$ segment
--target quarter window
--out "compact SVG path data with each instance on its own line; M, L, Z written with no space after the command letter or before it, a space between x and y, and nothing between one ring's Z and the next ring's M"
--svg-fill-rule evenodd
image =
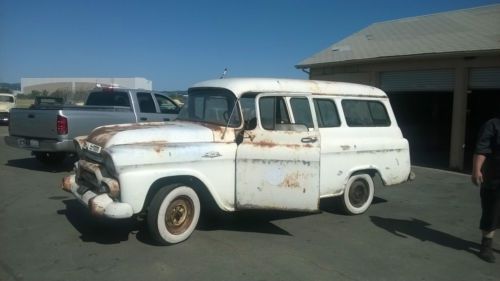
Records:
M343 100L342 105L348 126L355 127L377 127L390 126L390 120L388 116L387 111L384 105L378 101L356 100Z

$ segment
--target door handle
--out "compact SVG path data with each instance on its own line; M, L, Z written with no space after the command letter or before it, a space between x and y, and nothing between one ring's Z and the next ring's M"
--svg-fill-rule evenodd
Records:
M313 143L317 141L317 138L315 137L305 137L301 139L301 142L304 143Z
M144 121L149 120L145 117L141 117L140 120L142 121Z
M163 121L170 121L170 118L163 118Z

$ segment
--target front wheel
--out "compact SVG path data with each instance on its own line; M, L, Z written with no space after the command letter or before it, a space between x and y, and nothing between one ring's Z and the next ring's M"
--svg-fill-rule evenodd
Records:
M170 185L164 187L158 191L151 202L147 217L147 222L153 238L159 243L163 245L173 244L181 242L187 239L193 232L197 224L200 213L200 202L197 194L191 187L180 185Z
M372 202L374 194L374 186L373 181L370 175L364 174L360 174L356 175L353 175L349 180L346 185L342 199L344 210L347 214L352 215L362 214L368 209Z

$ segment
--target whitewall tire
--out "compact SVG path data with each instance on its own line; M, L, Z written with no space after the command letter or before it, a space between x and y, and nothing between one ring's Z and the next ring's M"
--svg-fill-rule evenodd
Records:
M159 190L156 194L151 202L147 217L148 226L154 239L159 243L163 245L173 244L181 242L187 239L192 233L196 227L200 213L200 203L198 195L191 187L182 185L169 185Z
M346 185L342 199L344 210L347 214L351 215L355 215L364 213L370 206L372 202L374 194L374 186L373 181L370 175L366 174L358 174L350 177Z

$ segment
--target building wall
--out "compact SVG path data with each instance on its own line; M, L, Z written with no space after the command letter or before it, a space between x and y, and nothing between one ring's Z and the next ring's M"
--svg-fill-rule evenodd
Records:
M87 91L93 89L98 84L117 84L121 87L125 88L138 89L152 90L152 81L138 77L134 77L130 78L21 78L21 91L25 93L29 93L34 90L52 92L58 90L69 90L73 92L81 90Z
M426 57L422 56L413 58L394 60L389 60L358 63L351 63L347 65L325 65L310 68L310 79L317 80L336 81L351 82L365 84L380 87L384 90L381 86L381 74L384 72L394 71L433 70L450 70L453 74L452 93L453 91L452 120L450 125L451 133L449 160L449 167L458 170L463 170L464 166L464 154L467 114L467 98L470 91L469 82L469 74L471 69L476 68L481 68L500 67L500 56L498 52L493 54L482 54L462 56L452 56L444 57L432 56ZM425 91L432 91L432 88Z

